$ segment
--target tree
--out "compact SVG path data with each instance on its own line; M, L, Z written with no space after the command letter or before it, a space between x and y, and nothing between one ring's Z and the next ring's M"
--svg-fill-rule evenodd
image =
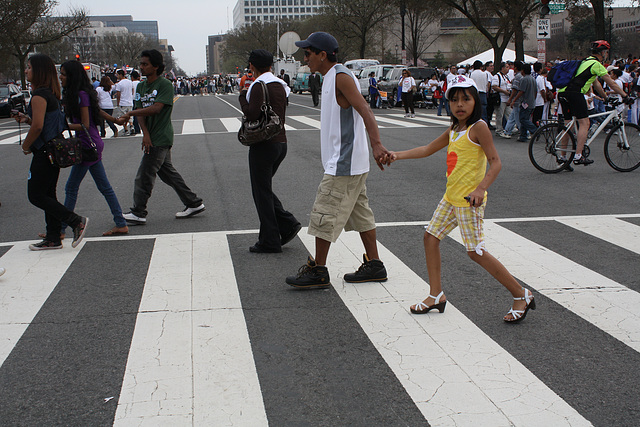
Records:
M408 28L408 32L406 32L406 42L408 55L407 59L412 58L413 65L418 65L418 61L431 45L436 41L440 34L439 32L433 33L428 32L428 28L433 21L446 17L449 14L443 14L443 8L433 7L433 3L420 0L395 0L397 11L404 3L405 11L405 24Z
M111 64L128 65L135 66L138 62L141 52L146 49L153 48L157 45L157 41L151 40L139 33L123 32L125 33L115 33L107 34L103 40L105 47L107 58L107 63Z
M487 50L491 46L487 39L483 37L476 28L469 28L454 38L452 45L452 51L460 55L460 59L465 59L476 55Z
M35 47L59 40L74 31L88 25L88 20L84 9L69 10L69 16L61 17L52 17L53 9L58 3L54 0L0 0L4 17L0 20L3 32L0 36L0 48L7 50L19 61L21 81L24 89L26 89L25 66L28 55L33 52Z
M372 43L373 36L376 30L382 26L383 22L396 13L395 3L384 0L352 0L348 1L340 0L325 0L322 14L333 24L331 33L341 42L342 40L349 41L353 41L357 46L358 58L365 58L365 54L368 46ZM341 51L344 53L341 44Z
M439 0L443 5L453 8L467 18L470 22L489 42L494 51L494 63L500 63L505 49L513 37L515 37L516 59L524 60L524 30L531 21L533 12L538 10L538 4L519 0Z

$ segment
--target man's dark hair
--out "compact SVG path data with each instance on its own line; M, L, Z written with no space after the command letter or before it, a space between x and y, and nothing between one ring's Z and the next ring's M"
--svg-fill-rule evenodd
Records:
M484 63L485 68L486 68L492 65L493 65L493 61L488 61Z
M531 73L531 65L526 63L522 65L522 69L521 69L525 75L530 75Z
M481 69L483 65L483 63L481 61L477 60L473 63L473 68L476 69Z
M331 62L338 62L337 56L338 50L337 48L334 53L330 54L329 52L325 52L327 53L327 60ZM308 49L316 54L320 54L323 50L318 49L312 46L308 47Z
M131 72L131 76L132 80L136 80L140 78L140 75L138 71L136 70L134 70Z
M513 62L514 66L514 69L518 71L522 71L524 65L522 61L517 60Z
M504 68L507 64L507 63L503 61L503 62L500 63L500 69Z
M540 72L543 67L542 63L538 62L537 62L533 64L533 69L536 73L540 73Z
M115 72L119 75L125 76L125 74L124 70L120 69Z
M158 50L154 49L148 50L143 50L140 56L148 58L150 62L153 67L158 67L156 73L158 76L162 74L165 68L165 64L163 62L163 56Z

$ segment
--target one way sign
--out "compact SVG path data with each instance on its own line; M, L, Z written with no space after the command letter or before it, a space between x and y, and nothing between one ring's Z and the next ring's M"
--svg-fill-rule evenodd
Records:
M550 19L538 19L536 20L537 32L537 39L549 39L551 38L550 27Z

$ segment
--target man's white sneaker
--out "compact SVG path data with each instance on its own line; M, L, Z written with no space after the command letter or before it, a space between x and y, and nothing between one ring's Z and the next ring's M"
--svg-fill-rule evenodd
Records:
M205 210L205 206L206 205L202 204L198 206L193 208L186 207L183 211L182 211L175 214L176 218L187 218L198 214L204 211Z
M6 271L6 269L1 267L0 268L0 276L2 276Z
M123 214L124 219L130 224L133 225L142 225L146 224L146 218L144 217L139 217L136 215L130 212Z
M411 114L410 116L411 118L415 118L415 114Z

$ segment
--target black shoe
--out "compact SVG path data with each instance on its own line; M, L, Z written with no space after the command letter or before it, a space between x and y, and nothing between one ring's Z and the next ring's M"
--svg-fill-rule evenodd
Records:
M325 266L317 266L313 257L309 256L308 259L307 264L300 268L297 275L293 276L288 276L286 279L286 283L297 288L312 289L327 288L331 285L327 267Z
M78 246L82 240L84 236L89 219L85 217L81 217L81 221L80 222L73 230L73 235L72 248L74 248Z
M579 165L581 164L586 166L590 164L594 163L594 161L583 156L581 158L573 161L574 165Z
M35 244L33 244L29 245L29 249L33 251L47 250L52 249L61 249L63 246L61 242L53 242L49 240L45 239L40 242Z
M282 249L280 248L276 249L272 249L264 248L257 243L254 245L249 247L249 251L253 253L281 253Z
M285 236L281 236L281 245L283 246L293 240L301 229L302 227L300 223L297 223L293 228L291 232Z
M382 282L387 280L387 273L383 263L379 260L369 260L366 254L363 254L363 262L356 272L347 274L344 275L344 280L349 283L378 282Z
M569 172L573 172L574 170L574 169L569 163L565 168L564 170Z

